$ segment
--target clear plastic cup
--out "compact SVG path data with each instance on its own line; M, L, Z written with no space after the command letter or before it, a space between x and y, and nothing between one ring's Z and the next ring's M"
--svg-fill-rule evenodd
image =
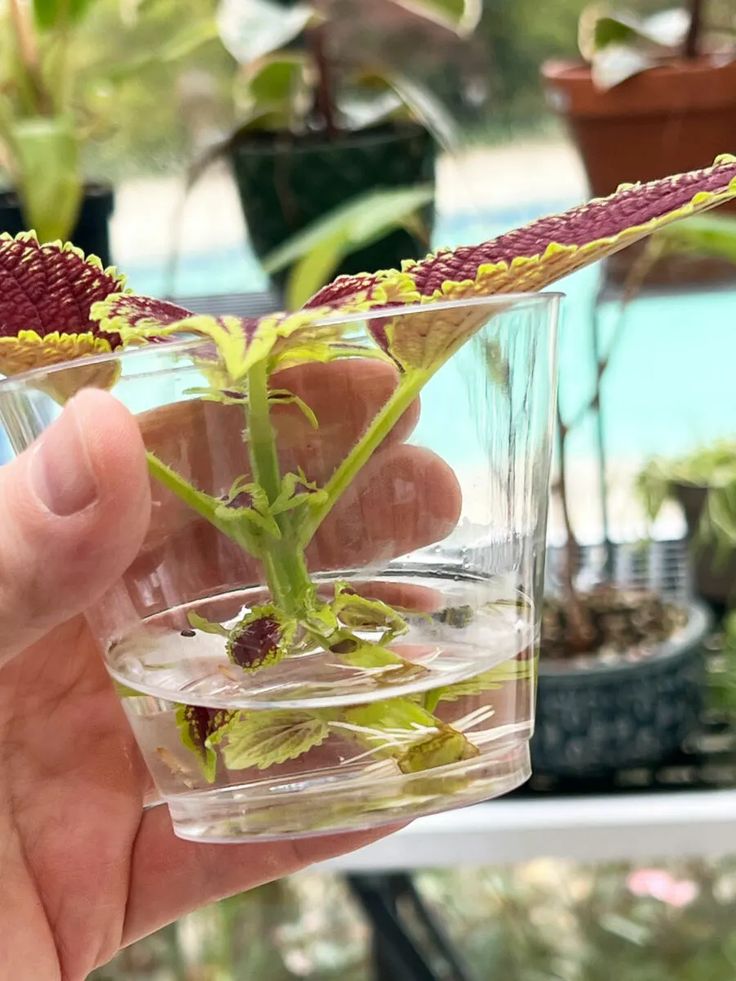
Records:
M85 386L106 387L137 416L151 459L152 514L148 535L138 557L119 582L86 613L142 753L180 837L225 842L334 832L392 823L504 794L529 776L555 379L556 293L441 302L324 322L325 337L339 338L341 358L304 363L248 378L235 390L223 388L213 367L213 345L200 339L162 343L31 372L0 382L0 416L15 452L23 451L59 414L67 397ZM387 335L426 353L424 375L385 355Z

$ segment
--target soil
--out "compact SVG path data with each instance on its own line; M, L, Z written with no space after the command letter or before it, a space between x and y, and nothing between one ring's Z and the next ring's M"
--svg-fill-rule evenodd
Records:
M545 598L542 616L541 639L541 652L544 659L567 660L588 653L618 661L623 654L629 659L637 659L653 653L658 645L670 637L688 621L685 609L664 601L656 592L638 589L625 589L607 584L579 595L588 635L583 650L570 622L567 606L561 597L549 596Z

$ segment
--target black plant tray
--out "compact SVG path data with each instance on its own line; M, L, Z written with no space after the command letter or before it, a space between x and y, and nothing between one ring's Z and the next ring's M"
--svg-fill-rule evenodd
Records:
M522 787L509 796L526 797L559 797L598 794L627 794L736 788L736 720L726 711L709 706L706 691L705 705L701 711L697 725L680 746L667 760L654 767L645 767L619 770L598 778L566 778L536 774ZM708 644L704 653L707 681L715 680L723 672L722 655L717 649L715 637L713 644Z

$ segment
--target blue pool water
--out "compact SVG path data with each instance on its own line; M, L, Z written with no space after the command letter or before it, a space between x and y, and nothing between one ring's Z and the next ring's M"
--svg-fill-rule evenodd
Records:
M643 298L633 303L627 311L623 335L605 381L606 443L613 457L642 458L656 453L675 454L712 439L736 434L736 290ZM573 275L555 286L565 293L560 351L560 374L564 408L570 413L587 398L593 375L590 334L591 312L600 272L594 267ZM175 288L182 296L266 289L267 283L253 256L245 249L183 258ZM546 212L561 210L573 202L559 201L550 204L510 208L487 213L440 215L435 234L436 244L451 245L479 242ZM131 284L142 292L160 293L164 287L162 270L149 267L129 269ZM447 434L447 442L457 455L462 434L451 431L451 420L439 407L434 418L425 417L422 423ZM591 453L593 429L589 423L570 437L570 452L578 456ZM613 303L604 310L604 325L610 330L619 315Z
M626 316L625 331L605 382L606 440L610 456L640 459L657 453L675 454L712 439L736 434L736 290L643 298L632 304ZM588 397L593 375L589 320L600 273L594 268L581 271L555 286L565 293L560 352L560 375L564 409L569 414ZM182 255L175 287L179 296L266 290L267 283L252 253L246 247L214 253ZM561 210L573 202L560 201L482 213L440 215L435 234L436 244L451 245L479 242L525 222L542 213ZM470 437L465 448L462 432L453 431L451 417L437 401L435 410L425 412L421 425L431 427L435 447L440 437L453 459L472 453ZM156 295L167 291L165 266L148 263L126 268L131 286L141 292ZM579 457L591 453L593 430L590 423L571 436L570 451ZM609 330L618 313L612 304L603 313ZM451 375L447 375L446 405L456 396ZM0 459L8 454L0 436Z

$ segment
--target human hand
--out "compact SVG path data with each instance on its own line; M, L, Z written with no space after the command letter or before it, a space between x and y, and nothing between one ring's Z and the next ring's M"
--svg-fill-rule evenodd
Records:
M89 390L77 395L37 444L0 472L0 676L0 978L15 981L76 981L110 959L117 950L200 905L281 877L313 863L361 846L377 836L376 832L234 846L198 845L176 839L165 807L143 808L153 787L81 611L95 603L130 566L142 560L141 543L156 541L156 520L151 526L151 493L138 422L107 393ZM436 456L402 443L417 417L410 413L328 521L313 549L313 562L329 564L340 559L340 532L350 508L366 529L359 547L361 563L393 537L399 554L445 536L458 518L459 494L453 474ZM312 395L324 404L320 432L330 437L322 448L311 446L311 459L329 468L342 426L356 422L346 412L339 385L324 387L324 366L313 365ZM392 383L389 367L376 364L373 390L369 385L365 412L375 411ZM288 445L290 426L285 414L281 444ZM293 447L297 456L309 448L297 438ZM380 533L385 521L392 522L390 537ZM166 441L168 430L159 432L153 443Z

